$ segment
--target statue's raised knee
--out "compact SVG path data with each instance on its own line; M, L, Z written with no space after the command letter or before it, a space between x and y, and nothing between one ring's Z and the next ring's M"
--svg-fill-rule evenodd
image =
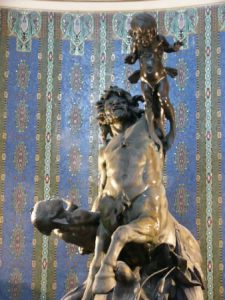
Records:
M104 264L99 270L95 277L92 289L94 295L95 294L106 294L108 293L114 288L116 284L115 273L113 269L113 266Z

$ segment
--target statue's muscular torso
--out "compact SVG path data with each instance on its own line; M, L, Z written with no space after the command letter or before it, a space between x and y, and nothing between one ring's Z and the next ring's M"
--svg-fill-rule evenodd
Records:
M154 242L155 244L166 242L175 245L175 239L173 227L169 216L167 198L166 200L165 189L162 182L163 154L159 155L157 148L154 143L149 137L146 121L143 116L139 121L132 126L128 128L125 132L114 137L112 139L106 147L101 155L101 159L104 165L104 170L106 178L105 185L103 189L102 196L107 195L116 199L125 195L132 204L132 209L127 209L125 214L126 222L142 217L148 218L151 211L152 220L155 225L160 227L159 235Z

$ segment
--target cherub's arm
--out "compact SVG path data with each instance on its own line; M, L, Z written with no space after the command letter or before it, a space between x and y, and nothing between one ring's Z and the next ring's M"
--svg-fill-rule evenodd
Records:
M101 199L103 191L105 187L107 178L106 171L105 153L105 147L103 147L100 151L98 159L98 170L100 174L100 179L98 195L96 199L95 199L91 210L94 212L98 211L99 206Z
M181 41L178 41L176 42L172 45L169 44L169 43L163 35L159 35L158 37L161 42L161 44L163 47L163 51L168 53L177 52L183 44Z
M137 61L138 57L138 51L136 42L133 42L131 48L131 53L125 57L125 63L129 64L133 64Z

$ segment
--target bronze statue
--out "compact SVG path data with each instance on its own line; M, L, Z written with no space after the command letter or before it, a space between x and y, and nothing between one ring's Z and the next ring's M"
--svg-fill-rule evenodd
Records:
M128 92L116 87L111 87L102 98L98 104L102 124L109 126L113 137L101 151L99 157L99 167L101 174L100 191L91 212L84 211L71 204L66 210L61 199L41 202L36 205L32 214L32 221L42 233L47 234L54 229L59 236L67 241L73 242L84 248L83 253L92 252L95 239L95 246L94 255L85 286L75 291L69 299L96 299L93 295L105 294L115 298L112 291L116 291L116 276L120 278L122 271L118 271L118 261L123 261L126 272L122 277L126 279L127 273L133 274L137 294L132 290L134 299L203 299L202 290L201 256L198 244L190 232L177 222L168 211L168 205L162 180L163 162L163 150L162 143L159 148L151 138L146 113L138 109L137 104ZM143 281L150 276L149 283L142 287ZM175 298L171 298L171 293L176 294Z
M170 53L178 51L183 44L182 42L178 41L172 45L170 45L164 36L157 34L157 25L153 16L147 13L140 13L133 16L131 23L131 29L129 33L132 38L132 46L131 53L125 59L125 63L133 64L139 59L140 65L140 70L135 71L128 79L129 79L131 83L136 83L140 77L142 88L142 90L145 101L150 100L152 104L155 125L158 132L159 137L163 140L165 149L168 150L171 146L174 140L175 134L175 121L174 110L169 98L169 86L167 78L167 74L174 78L177 74L177 70L173 68L164 67L162 61L164 52ZM164 130L164 114L170 123L170 132L166 137Z
M167 149L165 142L165 136L158 131L163 129L156 123L156 116L161 116L161 107L153 103L161 100L167 118L174 122L173 107L162 97L168 90L168 84L166 78L166 71L161 62L162 54L165 49L169 50L164 39L156 35L156 27L146 24L148 36L152 37L153 45L151 49L156 49L158 54L149 53L149 41L146 42L148 47L143 51L144 44L129 57L138 57L141 62L140 74L142 82L143 96L136 96L132 97L130 93L116 86L110 87L97 103L98 119L105 145L99 152L99 165L100 177L99 194L90 212L79 208L73 203L60 199L45 200L37 203L32 212L31 219L33 224L44 234L49 235L52 231L66 242L74 243L80 247L83 254L94 252L87 280L79 287L65 295L62 300L199 300L203 300L203 276L201 268L202 260L198 243L189 231L176 221L168 210L168 204L164 186L162 181L163 173L164 156ZM145 110L139 109L138 101L145 101ZM139 18L146 22L145 14ZM142 78L145 73L147 78L145 82ZM156 90L159 98L155 99ZM165 108L168 104L169 114ZM136 17L131 21L135 24ZM150 58L155 55L154 59Z

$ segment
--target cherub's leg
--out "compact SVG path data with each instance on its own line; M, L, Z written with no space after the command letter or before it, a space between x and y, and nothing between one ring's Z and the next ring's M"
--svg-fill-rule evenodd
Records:
M157 95L164 111L165 116L168 121L169 119L170 125L170 129L169 133L166 138L166 145L165 145L167 149L166 150L170 148L174 141L176 128L175 119L175 115L173 106L170 101L169 94L169 84L167 78L164 78L159 82L157 91ZM163 121L162 119L162 123L163 125Z
M159 148L160 148L161 142L158 137L155 130L154 121L155 116L154 115L153 108L153 104L154 98L153 100L154 94L152 89L147 83L143 82L141 84L143 97L145 101L145 115L147 122L149 135L158 147Z
M97 294L103 294L108 292L115 287L116 282L115 279L115 275L114 271L116 266L117 260L121 251L127 243L131 242L138 243L146 243L153 239L157 234L157 225L157 221L152 218L148 217L143 217L125 225L121 226L116 229L111 238L110 246L105 257L102 262L101 267L95 278L93 286L93 292Z

